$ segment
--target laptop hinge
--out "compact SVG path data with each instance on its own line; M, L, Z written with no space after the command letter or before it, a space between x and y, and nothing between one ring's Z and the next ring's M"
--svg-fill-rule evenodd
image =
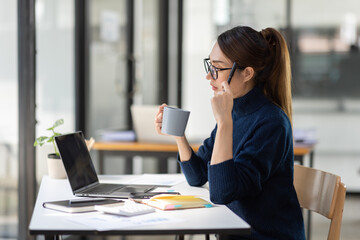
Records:
M83 187L74 191L74 194L78 194L80 191L80 193L84 191L85 190L91 189L92 188L100 184L99 182L95 182L91 184Z

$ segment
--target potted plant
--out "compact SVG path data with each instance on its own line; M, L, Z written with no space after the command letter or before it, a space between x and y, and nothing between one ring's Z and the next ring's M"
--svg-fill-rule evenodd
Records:
M48 173L51 178L66 178L66 174L63 163L55 143L55 137L63 134L60 133L55 131L55 127L56 128L64 123L64 119L60 119L56 121L55 122L52 127L45 129L52 132L52 135L48 136L41 136L37 138L36 139L34 143L34 147L38 146L42 146L46 143L50 143L54 146L53 147L54 152L48 154L47 162L48 166Z

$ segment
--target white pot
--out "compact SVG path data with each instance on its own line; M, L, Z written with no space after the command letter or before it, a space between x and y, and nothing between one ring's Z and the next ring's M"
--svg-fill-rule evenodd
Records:
M61 158L55 154L48 154L47 162L48 168L48 174L50 178L59 179L63 179L67 178L67 175Z

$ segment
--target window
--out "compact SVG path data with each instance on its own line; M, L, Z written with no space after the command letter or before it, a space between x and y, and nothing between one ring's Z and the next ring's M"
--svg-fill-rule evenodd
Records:
M0 211L0 239L10 238L17 239L17 230L18 224L17 220L18 202L18 150L18 88L17 65L17 1L5 0L1 2L0 15L0 53L0 83L0 107L2 114L0 121Z
M45 131L58 119L63 118L65 123L57 130L61 133L66 133L74 131L75 127L75 118L74 109L75 105L74 86L74 2L71 0L60 0L56 1L50 0L38 0L36 3L36 39L37 43L36 68L36 118L37 122L36 129L36 133L37 137L42 135L49 136L49 131ZM43 175L47 174L47 165L46 160L48 154L53 152L53 148L51 144L47 144L36 149L37 177L39 183Z

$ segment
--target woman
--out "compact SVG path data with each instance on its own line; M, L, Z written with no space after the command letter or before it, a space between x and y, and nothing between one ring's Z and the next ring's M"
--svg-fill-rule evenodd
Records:
M293 184L293 161L294 160L292 130L291 77L289 54L285 41L279 32L272 28L268 28L258 32L251 28L240 26L227 31L220 35L210 54L209 59L205 59L206 77L210 82L214 95L211 100L212 111L217 123L209 138L204 141L198 152L194 153L185 137L175 137L179 150L179 158L181 167L189 184L193 186L201 186L208 181L211 202L218 204L225 204L234 212L250 224L252 228L251 239L305 239L303 219L295 190ZM155 128L161 134L163 104L160 108L155 118ZM233 65L235 71L229 86L227 81ZM237 239L236 235L231 238Z

